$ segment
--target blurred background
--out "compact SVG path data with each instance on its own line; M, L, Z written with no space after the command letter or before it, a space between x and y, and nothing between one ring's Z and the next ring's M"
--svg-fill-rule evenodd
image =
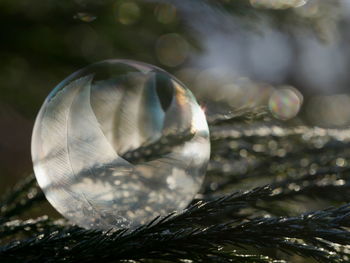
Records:
M274 116L281 120L293 120L304 124L335 128L350 125L350 75L347 71L350 67L350 0L193 0L189 1L177 0L152 1L140 0L106 0L102 1L76 0L68 1L46 0L0 0L0 9L0 119L0 193L24 176L32 172L30 149L31 132L36 115L46 96L60 81L73 72L91 63L110 58L132 59L156 65L173 74L190 88L208 113L227 112L237 108L258 105L267 105Z

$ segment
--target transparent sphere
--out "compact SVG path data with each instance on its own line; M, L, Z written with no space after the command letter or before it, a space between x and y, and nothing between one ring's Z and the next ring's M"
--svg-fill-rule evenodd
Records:
M284 120L288 120L294 118L299 112L301 108L303 101L303 96L299 91L292 87L287 87L280 89L275 90L272 94L269 100L269 108L271 112L277 119Z
M134 228L155 218L186 207L201 187L210 153L209 134L205 115L189 90L169 74L153 66L137 62L122 60L108 60L91 65L73 74L61 82L51 93L45 101L37 117L32 138L32 156L36 178L50 203L63 215L74 223L86 228L108 229L129 227Z

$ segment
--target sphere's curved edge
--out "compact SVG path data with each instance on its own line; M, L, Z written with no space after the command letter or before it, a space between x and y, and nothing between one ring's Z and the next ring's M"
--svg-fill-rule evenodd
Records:
M32 157L36 177L48 177L39 179L42 189L47 185L55 185L43 190L50 203L64 216L74 223L85 228L105 229L129 227L133 229L151 220L158 215L165 215L174 211L182 211L191 202L202 186L210 153L209 131L204 112L189 89L173 76L158 67L145 63L124 59L108 59L87 66L70 75L55 87L46 99L35 121L32 138ZM61 180L56 175L45 161L45 157L58 158L55 162L60 165L65 163L67 159L62 159L60 150L52 144L51 133L60 132L61 141L66 141L62 136L62 128L55 118L61 118L59 105L54 98L60 99L61 92L67 91L70 84L88 75L94 77L90 88L76 94L78 98L66 97L69 101L73 100L77 103L68 114L80 117L68 120L75 132L67 132L65 136L74 136L66 142L73 144L72 148L77 154L69 153L76 171L80 171L79 178L68 172L59 170ZM96 143L101 144L102 135L118 155L123 153L128 146L132 150L143 146L147 139L154 142L172 132L179 134L187 130L195 132L194 136L169 149L169 153L164 153L149 161L131 163L131 168L109 159L98 157L104 155L104 146L93 154L88 154ZM44 124L54 126L44 132L42 123L47 107L50 107L50 120ZM81 114L84 105L92 109ZM91 129L91 125L101 128L101 132ZM96 166L96 159L105 161ZM148 134L159 134L154 137L148 138ZM175 92L161 92L168 89ZM135 144L135 135L139 141Z

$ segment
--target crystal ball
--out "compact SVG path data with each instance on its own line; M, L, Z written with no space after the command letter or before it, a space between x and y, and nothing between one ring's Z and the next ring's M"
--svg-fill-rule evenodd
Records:
M152 220L157 216L184 209L191 201L201 187L210 153L209 133L205 115L192 94L184 85L168 73L154 66L138 62L125 60L107 60L90 65L72 74L56 86L46 99L37 116L32 137L32 159L36 178L46 197L53 207L71 222L88 229L135 228Z

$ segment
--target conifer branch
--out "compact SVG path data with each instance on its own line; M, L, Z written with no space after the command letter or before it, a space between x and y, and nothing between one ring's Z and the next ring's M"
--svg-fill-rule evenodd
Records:
M64 258L66 262L78 262L76 261L92 262L98 258L103 258L107 261L132 259L136 260L169 257L180 260L182 259L203 260L215 256L223 262L233 262L223 259L236 251L245 251L249 246L271 248L297 254L306 257L312 257L321 262L346 262L347 253L337 251L336 246L347 246L350 241L350 234L347 229L350 225L350 205L305 214L298 217L281 217L255 218L240 222L236 220L209 226L202 226L196 222L206 221L205 211L212 215L220 213L222 209L230 207L240 200L257 195L264 189L260 189L239 195L235 194L221 198L211 202L199 203L178 215L169 215L163 218L157 218L150 223L131 232L124 230L103 233L98 231L84 230L73 226L64 230L45 233L36 238L25 239L0 247L0 258L9 259L9 258L20 259L24 257L31 257L35 260L60 260ZM222 247L226 249L232 246L237 248L232 251L220 252ZM34 251L39 247L42 252L39 258Z
M46 200L42 192L36 183L35 177L32 173L31 175L27 177L22 181L19 182L13 189L13 190L3 197L0 203L0 224L2 221L6 221L6 219L19 214L25 210L29 208L34 204Z
M184 211L157 218L135 230L122 229L105 232L82 229L63 220L55 221L45 217L26 220L14 219L34 205L45 200L43 194L35 182L33 174L24 180L2 199L0 206L0 262L94 262L102 259L106 262L115 262L121 260L133 260L137 262L160 261L182 262L187 259L196 262L244 262L278 263L288 259L288 254L294 254L315 259L320 262L335 263L348 262L350 241L350 205L314 212L292 217L285 216L277 217L280 212L276 204L302 196L310 198L317 198L341 203L349 202L350 191L349 168L345 161L336 166L334 160L335 153L342 151L340 157L345 158L350 154L346 151L349 139L345 131L324 130L317 128L303 127L295 128L279 125L275 127L268 123L258 126L243 124L255 120L264 121L268 116L247 110L235 113L228 117L216 116L211 123L213 152L208 171L206 186L203 195L204 199L195 201ZM185 132L180 136L167 136L122 155L130 161L139 162L155 158L155 152L163 154L169 151L169 147L174 147L193 137L193 133ZM217 198L218 193L228 193L247 180L262 178L278 178L271 181L271 185L239 193L227 194ZM267 142L272 137L278 147L286 151L284 157L270 151L256 151L254 145ZM244 156L227 146L227 141L238 141L238 151L245 150ZM322 147L314 146L312 139L324 138ZM223 136L221 131L229 131L240 136ZM307 158L308 164L300 165L300 158ZM243 172L236 171L237 164L246 168ZM291 144L295 144L295 148L282 148ZM278 164L280 169L272 169L273 164ZM311 138L311 143L302 138Z

